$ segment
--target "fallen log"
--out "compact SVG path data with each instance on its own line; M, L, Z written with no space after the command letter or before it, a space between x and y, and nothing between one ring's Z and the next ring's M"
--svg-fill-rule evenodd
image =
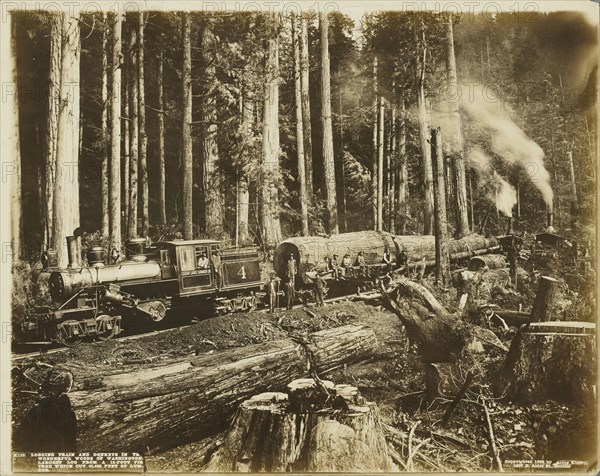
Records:
M507 265L506 261L503 255L495 254L490 254L470 258L468 265L468 269L471 271L475 271L485 269L498 269L505 268Z
M289 384L287 393L264 393L254 396L242 403L230 430L204 471L211 472L371 472L390 471L394 469L379 419L376 405L361 398L357 388L347 385L334 385L328 381L320 381L325 390L320 390L313 379L300 379Z
M97 366L81 365L75 372L73 389L67 395L77 420L77 451L143 451L173 447L203 436L213 434L226 426L233 415L238 404L258 392L281 389L293 378L305 376L308 370L322 372L350 362L367 358L375 352L377 344L373 330L367 327L349 325L310 334L304 339L284 339L173 361L167 365L146 365L133 369L121 368L119 374L106 374L87 379L82 376L99 370Z
M464 348L482 350L484 346L490 345L503 349L503 345L492 331L468 323L449 313L439 302L423 285L404 278L395 278L388 289L380 282L381 291L386 301L399 318L406 328L410 342L418 345L419 352L424 362L429 363L450 362L460 355Z

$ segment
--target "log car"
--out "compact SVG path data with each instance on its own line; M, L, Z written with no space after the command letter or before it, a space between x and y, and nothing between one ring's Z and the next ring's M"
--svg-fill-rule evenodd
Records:
M116 264L105 265L103 249L93 248L88 255L89 266L78 266L79 260L74 257L76 247L69 249L69 267L62 269L53 269L49 278L50 295L56 306L28 318L20 328L19 341L56 341L66 344L76 343L84 337L107 339L121 332L128 319L147 320L158 322L164 319L170 309L187 308L197 308L208 305L221 313L255 309L257 302L256 292L262 287L258 250L253 248L228 250L222 251L220 269L214 269L213 252L221 247L217 240L179 240L160 242L146 249L144 239L133 239L126 243L126 259ZM209 265L200 266L199 259L205 252Z
M354 276L363 282L384 274L388 271L383 263L383 254L386 246L391 254L393 270L403 267L407 269L423 266L431 266L435 264L435 237L431 235L393 235L386 232L362 231L334 235L327 237L296 237L285 240L275 249L274 262L274 270L283 281L287 281L287 262L291 254L297 262L296 288L300 288L311 283L311 272L318 272L326 257L338 256L338 266L345 254L349 254L354 266L361 250L364 254L366 267L365 277L360 273L358 266L354 267ZM467 260L474 256L500 251L500 246L494 237L487 238L476 234L472 234L449 242L451 261ZM331 280L333 272L319 272L327 280Z

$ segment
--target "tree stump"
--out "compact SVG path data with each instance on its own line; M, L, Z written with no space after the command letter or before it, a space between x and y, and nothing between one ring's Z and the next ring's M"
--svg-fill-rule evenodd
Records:
M547 276L541 276L532 311L532 322L543 322L548 321L553 317L553 313L556 303L556 299L555 299L558 286L558 280Z
M331 382L311 379L299 379L288 384L287 393L272 392L256 395L241 404L231 429L205 469L209 472L310 472L314 471L327 472L378 472L396 469L391 461L380 425L376 405L361 398L357 388L349 385L335 385Z
M592 323L572 321L534 323L533 322L514 337L500 378L495 389L498 395L506 393L513 401L528 403L550 400L566 403L588 403L595 400L596 366L596 342L595 338L596 326Z

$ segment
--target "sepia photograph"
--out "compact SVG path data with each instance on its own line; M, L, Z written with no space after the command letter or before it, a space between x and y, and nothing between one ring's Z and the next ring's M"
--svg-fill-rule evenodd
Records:
M592 2L195 1L1 2L0 7L1 139L0 274L0 474L53 473L97 474L298 473L433 473L598 474L598 129L599 3Z

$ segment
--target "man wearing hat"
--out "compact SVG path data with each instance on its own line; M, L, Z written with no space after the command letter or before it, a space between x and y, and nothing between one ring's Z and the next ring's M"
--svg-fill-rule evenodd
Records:
M340 273L340 269L337 258L338 256L337 254L333 254L333 256L329 264L329 268L333 271L333 276L335 280L339 279Z

